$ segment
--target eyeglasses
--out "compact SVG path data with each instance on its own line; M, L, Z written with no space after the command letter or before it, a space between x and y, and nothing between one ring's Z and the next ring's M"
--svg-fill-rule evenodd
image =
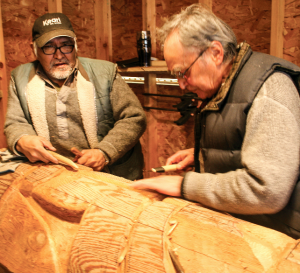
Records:
M179 79L183 79L185 78L187 73L190 69L195 63L203 54L206 50L206 49L202 51L198 56L192 63L183 73L179 71L171 71L171 75L174 76Z
M62 54L68 54L72 52L74 48L74 45L66 45L59 47L49 46L45 46L41 48L44 54L47 55L52 55L56 53L57 49L59 49Z

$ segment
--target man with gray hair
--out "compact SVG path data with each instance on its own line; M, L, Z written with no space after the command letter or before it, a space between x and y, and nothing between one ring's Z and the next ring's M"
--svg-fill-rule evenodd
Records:
M299 86L300 68L290 62L265 54L253 52L248 44L244 42L239 45L231 28L211 12L196 3L170 18L160 30L159 35L163 45L165 59L169 70L177 78L181 88L198 94L202 101L198 108L195 120L195 148L177 152L167 160L166 165L177 164L177 171L187 171L184 176L161 176L134 182L133 187L139 189L152 189L168 195L178 196L201 203L205 206L230 213L238 217L285 233L295 238L300 238L300 182L298 185L300 158L300 111ZM189 171L193 165L195 171Z
M51 150L69 158L75 157L70 148L76 147L82 153L74 158L78 163L92 168L96 171L102 170L132 180L142 178L143 157L139 140L146 127L146 121L145 114L136 96L117 72L115 64L106 61L77 57L77 51L76 36L68 17L61 13L48 13L36 19L32 31L33 47L37 60L20 66L12 71L9 89L8 107L6 116L5 131L9 149L16 154L22 153L32 162L39 161L57 163L58 161L46 150Z

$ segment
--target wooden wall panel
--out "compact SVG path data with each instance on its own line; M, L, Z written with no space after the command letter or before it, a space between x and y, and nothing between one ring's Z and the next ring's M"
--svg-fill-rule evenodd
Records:
M210 10L212 10L212 2L214 1L210 0L199 0L199 3L204 5Z
M229 2L222 0L214 0L213 3L213 12L219 17L232 27L237 37L238 42L245 41L250 44L253 50L266 53L270 53L270 44L271 22L271 0L262 0L264 1L256 0L249 1L241 0L233 0Z
M285 0L272 0L271 17L271 34L270 51L270 55L275 56L281 58L283 57L283 36L284 22L285 4Z
M95 0L94 8L95 14L95 26L96 48L96 58L109 61L112 61L112 43L111 20L111 4L110 0Z
M300 0L285 0L284 32L283 51L283 58L287 60L292 62L300 67L300 15L299 17L300 11Z
M51 13L62 12L62 0L48 0L48 12Z
M96 58L96 48L95 27L94 0L73 0L71 1L62 1L62 7L63 13L67 15L71 21L77 38L78 44L78 55L83 57Z
M32 0L24 0L20 1L16 0L2 0L1 6L2 10L3 28L5 51L6 56L7 72L8 82L10 77L10 72L16 67L21 64L29 62L35 60L34 55L30 46L32 39L32 27L34 22L38 17L42 15L48 11L48 4L47 0L39 0L38 4Z
M142 30L142 1L130 0L111 0L111 7L112 29L112 39L113 61L125 60L138 57L137 56L136 37L136 33Z

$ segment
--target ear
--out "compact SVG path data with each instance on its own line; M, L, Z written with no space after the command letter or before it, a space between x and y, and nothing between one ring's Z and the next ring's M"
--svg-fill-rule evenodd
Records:
M212 60L215 62L216 66L222 64L224 56L224 50L222 44L218 41L213 41L209 49L211 53Z
M30 46L31 48L35 57L37 58L37 55L34 49L34 46L32 42L31 41Z

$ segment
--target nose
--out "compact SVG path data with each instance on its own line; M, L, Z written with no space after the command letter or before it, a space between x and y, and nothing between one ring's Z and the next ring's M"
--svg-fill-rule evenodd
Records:
M53 57L57 59L61 59L65 56L64 55L60 50L61 49L57 48L55 53L54 53Z
M179 78L178 79L178 83L180 87L182 90L186 89L186 87L188 84L186 79L184 77L183 79Z

